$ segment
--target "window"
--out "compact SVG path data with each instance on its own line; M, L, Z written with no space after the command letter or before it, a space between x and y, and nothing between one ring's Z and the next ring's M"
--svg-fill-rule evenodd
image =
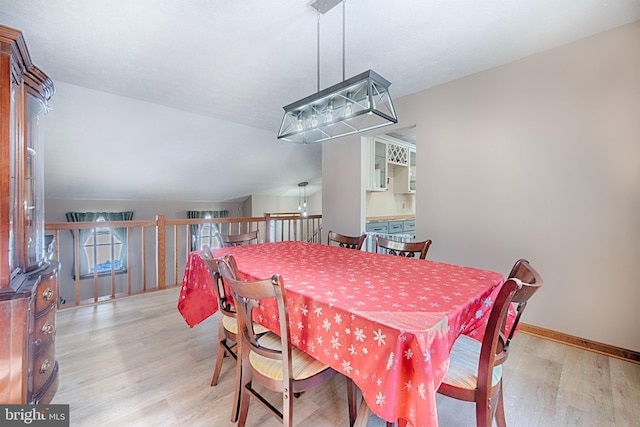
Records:
M219 231L217 225L213 223L206 223L200 225L198 235L199 241L199 245L198 249L202 249L206 244L211 248L217 248L222 247L219 235ZM213 217L209 214L206 214L204 218L206 219L210 219Z
M89 228L85 227L70 231L74 237L74 243L77 247L79 257L75 259L71 271L71 275L75 280L76 272L76 263L80 278L93 277L94 274L103 275L111 274L112 270L119 274L127 271L127 246L128 232L126 227L110 227L97 225L99 226ZM123 212L66 212L67 222L81 222L100 223L116 221L132 221L134 214L131 210Z
M91 230L83 244L84 254L86 260L87 270L80 272L81 278L93 275L97 269L98 275L106 273L110 274L113 266L113 270L117 272L126 272L126 268L122 260L122 255L124 244L112 231L111 227L97 227ZM99 216L96 222L105 222L106 220L104 216Z
M217 248L222 246L219 236L220 231L217 223L203 223L201 224L191 224L189 228L190 244L192 251L197 250L201 250L204 245L208 245L213 248ZM229 217L229 210L190 211L190 209L187 213L187 217L191 219L202 219L225 218ZM222 226L229 224L219 224Z

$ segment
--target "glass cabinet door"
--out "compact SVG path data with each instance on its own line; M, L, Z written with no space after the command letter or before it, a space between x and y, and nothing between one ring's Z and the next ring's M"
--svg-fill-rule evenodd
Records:
M387 146L385 142L374 140L373 175L373 190L385 190L387 187Z
M416 188L416 151L411 149L409 151L409 192L415 192Z
M9 122L10 126L9 161L9 178L10 182L9 189L9 235L8 252L9 270L11 274L20 266L20 251L17 245L20 239L17 235L19 227L21 211L18 207L22 206L20 199L17 174L19 169L18 166L19 157L17 153L18 141L18 136L16 130L18 126L16 110L19 110L20 94L21 86L12 80L10 92L11 107L10 108L10 118Z
M26 150L25 155L25 213L27 270L39 267L45 259L44 236L44 152L42 144L43 138L43 116L46 111L45 103L39 98L28 93L26 99L26 107L27 119L25 133Z

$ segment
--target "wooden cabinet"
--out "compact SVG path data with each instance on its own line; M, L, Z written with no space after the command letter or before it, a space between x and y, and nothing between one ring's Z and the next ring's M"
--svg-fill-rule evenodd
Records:
M47 104L54 91L53 82L32 63L23 35L17 30L0 25L0 253L4 254L0 259L0 389L0 403L48 403L56 391L58 366L55 357L55 314L58 298L58 264L47 261L44 234L44 166L43 121L48 108Z

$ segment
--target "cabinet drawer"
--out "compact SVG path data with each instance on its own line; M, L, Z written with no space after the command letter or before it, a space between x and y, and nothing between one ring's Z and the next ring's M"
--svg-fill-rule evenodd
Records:
M405 220L403 224L403 230L406 234L407 232L411 233L415 232L415 220Z
M59 366L57 362L56 362L50 377L44 384L42 388L33 396L32 403L36 405L41 404L47 404L51 402L57 390L59 378L58 374Z
M371 232L387 234L389 233L389 229L388 227L389 223L385 222L377 222L373 223L367 223L366 226L366 230L367 232Z
M403 233L403 221L390 221L388 224L388 233L390 234L394 234Z
M35 356L33 367L33 376L34 380L33 387L33 393L37 395L54 372L57 371L57 364L55 360L55 347L52 342L41 354Z
M33 333L33 350L35 354L40 353L41 349L46 348L48 344L54 341L56 332L55 325L56 310L52 308L44 315L36 318Z
M49 278L42 281L37 287L35 301L36 299L35 308L37 314L49 308L53 304L57 303L57 298L55 274L53 276Z

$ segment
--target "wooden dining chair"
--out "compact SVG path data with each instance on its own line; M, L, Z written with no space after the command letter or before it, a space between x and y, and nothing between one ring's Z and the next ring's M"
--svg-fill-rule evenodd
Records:
M232 303L232 297L225 287L218 267L219 259L214 257L209 246L204 246L200 253L201 257L209 269L216 293L220 315L218 325L218 340L216 361L214 371L211 382L211 386L217 385L223 362L224 357L229 356L233 358L236 362L236 386L234 404L232 411L231 421L235 422L238 416L240 391L239 386L240 375L241 369L240 364L240 360L237 356L237 349L239 341L238 336L238 326L236 310ZM231 259L228 265L237 278L238 273L235 260ZM268 330L260 325L256 325L256 334L264 334Z
M476 422L478 427L491 427L494 417L499 427L506 427L504 408L502 379L503 363L507 360L512 332L507 339L505 332L505 328L508 311L513 302L523 308L529 299L543 284L543 280L534 268L524 260L516 262L514 277L509 277L503 285L494 302L482 342L462 334L456 341L451 352L449 369L437 392L456 399L476 403ZM510 331L514 331L517 325L514 325Z
M244 245L252 243L250 242L258 243L258 237L259 231L255 230L250 232L241 234L229 235L231 234L220 234L220 237L224 246L226 247L233 246L239 246Z
M419 259L426 259L427 252L432 242L431 240L416 242L402 242L385 238L376 234L376 252L380 254L379 248L383 248L385 252L391 255L395 255L407 257L416 257L416 254L419 254Z
M327 244L330 245L334 244L335 245L352 249L361 250L363 244L366 238L366 234L362 234L361 236L348 236L337 233L333 231L329 231Z
M334 370L291 344L286 293L282 277L278 273L267 279L254 281L239 281L233 271L234 260L232 255L227 255L219 264L220 273L232 291L235 302L241 339L241 395L238 427L245 427L251 396L257 399L270 413L283 422L283 426L289 427L293 426L293 396L320 385L336 374ZM261 302L268 299L274 299L277 305L280 336L271 331L261 336L256 333L253 311ZM254 382L265 388L282 394L282 412L271 403L253 386ZM355 407L355 387L352 381L347 377L350 426L354 424L356 412Z

